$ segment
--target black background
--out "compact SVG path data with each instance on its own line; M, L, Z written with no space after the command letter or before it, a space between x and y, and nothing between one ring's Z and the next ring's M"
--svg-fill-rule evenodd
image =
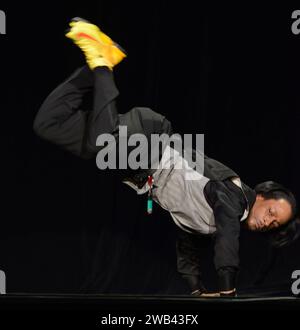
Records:
M298 172L300 163L298 130L299 120L299 83L300 35L293 35L291 29L291 14L298 7L272 4L268 7L256 4L230 5L191 1L180 2L162 1L99 1L79 3L47 2L16 4L1 2L0 6L7 14L7 35L0 35L1 117L1 177L2 203L0 238L0 268L7 273L7 292L108 293L148 293L173 294L188 293L188 288L176 271L175 238L175 227L169 215L155 205L154 215L147 217L145 196L137 197L134 191L116 180L112 172L100 172L93 161L83 161L41 140L34 135L32 128L33 119L45 97L76 68L84 64L84 56L63 34L73 16L81 16L93 22L127 50L129 56L113 70L120 93L118 103L120 112L125 112L134 106L147 106L167 116L178 133L205 133L205 153L233 168L249 186L271 179L285 184L299 197ZM260 235L241 232L241 270L239 280L239 289L251 287L259 269L266 261L266 244ZM300 268L299 247L298 243L281 251L277 261L263 286L289 283L292 270ZM212 262L212 250L209 246L203 253L203 270L208 288L215 289L215 273Z

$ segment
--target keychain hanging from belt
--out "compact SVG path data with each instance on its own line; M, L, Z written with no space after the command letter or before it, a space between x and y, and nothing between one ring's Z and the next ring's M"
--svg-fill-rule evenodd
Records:
M147 214L152 214L153 210L153 198L152 193L153 183L154 179L153 181L153 177L151 174L149 177L148 175L148 179L147 182L149 186L147 201Z

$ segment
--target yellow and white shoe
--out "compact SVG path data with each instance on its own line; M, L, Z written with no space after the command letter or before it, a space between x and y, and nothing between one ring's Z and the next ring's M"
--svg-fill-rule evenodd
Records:
M82 50L85 55L87 63L91 69L100 66L106 66L111 69L120 62L127 56L124 50L108 36L101 31L97 26L81 18L73 18L69 25L71 27L67 33L66 32L66 37L72 39L75 44Z

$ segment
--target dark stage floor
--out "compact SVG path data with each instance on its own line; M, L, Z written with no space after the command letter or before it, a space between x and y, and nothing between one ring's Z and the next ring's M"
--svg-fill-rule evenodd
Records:
M242 294L234 298L201 298L182 295L172 295L166 296L154 295L143 295L89 294L10 294L0 296L0 310L18 310L22 309L29 310L46 310L51 309L70 310L79 309L83 310L128 311L154 311L173 310L182 311L195 310L230 309L247 310L252 308L261 310L274 309L300 309L300 298L290 296L264 296L260 294Z
M231 329L241 325L239 320L245 320L249 327L256 327L258 320L260 323L263 317L269 326L271 322L285 324L285 317L283 311L291 311L290 316L298 316L300 309L300 298L289 295L285 296L281 295L274 297L274 293L264 293L241 294L238 298L195 298L190 296L180 295L165 296L135 295L72 294L14 294L0 295L0 323L9 324L11 329L20 329L25 327L40 329L48 328L55 329L65 329L78 328L82 329L121 328L179 328L197 328L203 325L203 318L217 327L222 327L229 322Z

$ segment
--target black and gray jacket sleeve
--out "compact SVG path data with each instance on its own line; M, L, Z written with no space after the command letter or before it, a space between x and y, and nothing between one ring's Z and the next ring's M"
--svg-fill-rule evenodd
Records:
M234 289L236 284L236 277L239 266L239 247L240 221L247 206L247 202L241 189L234 184L230 179L222 181L209 181L205 188L205 197L213 210L216 224L216 231L214 235L215 242L214 245L214 249L215 253L214 262L218 275L220 291L226 291Z

